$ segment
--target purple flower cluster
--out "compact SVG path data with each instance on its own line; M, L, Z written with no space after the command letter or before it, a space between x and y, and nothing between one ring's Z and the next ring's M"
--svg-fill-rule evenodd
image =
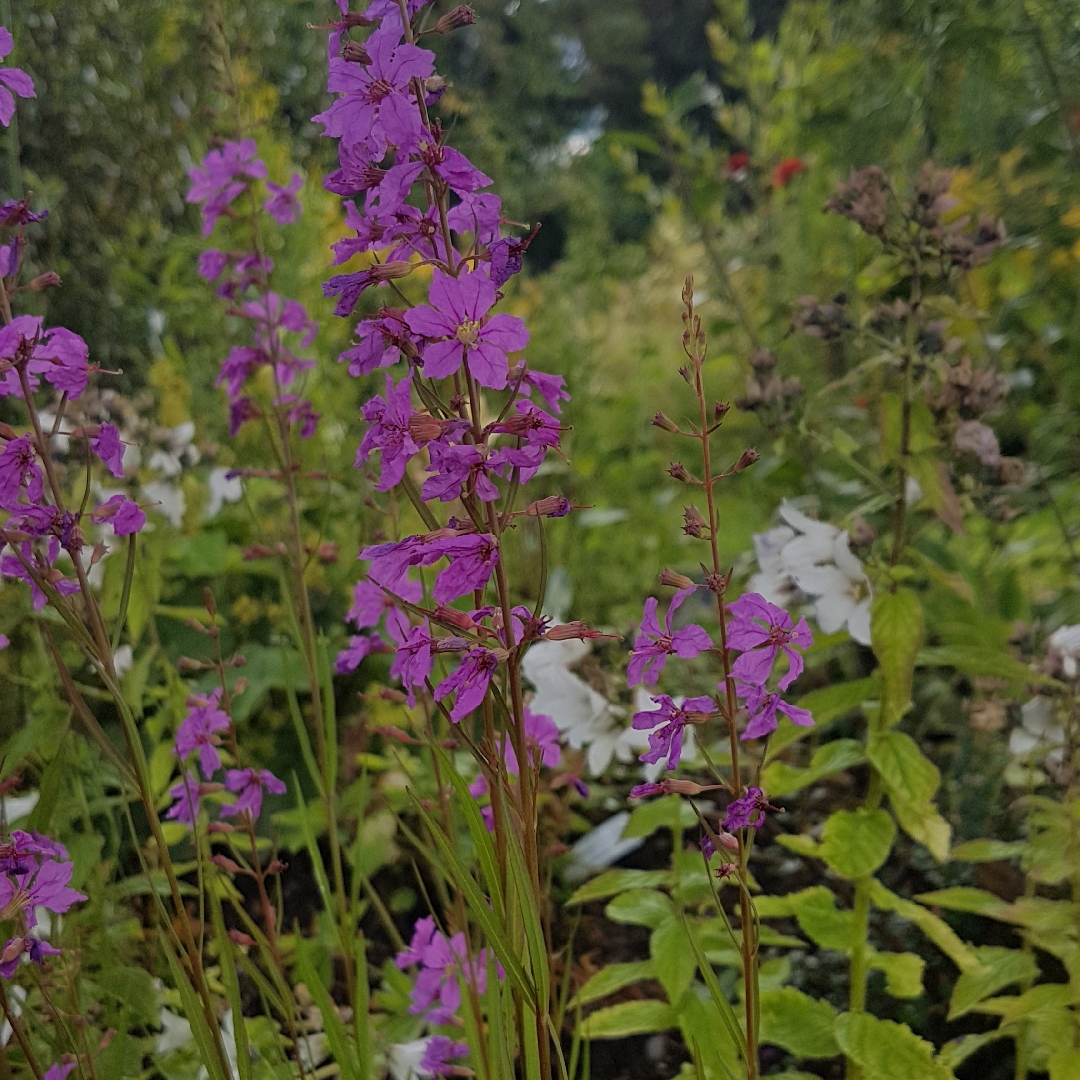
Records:
M86 896L68 886L74 867L63 844L37 833L15 830L5 843L0 844L0 921L16 920L20 931L7 941L0 953L0 977L11 979L25 953L32 962L42 965L45 955L59 955L61 951L42 939L37 930L37 909L42 908L56 914L65 914L74 903L85 900Z
M401 970L416 964L420 969L411 994L410 1015L423 1015L429 1023L436 1025L450 1022L461 1005L460 977L479 994L485 993L488 963L494 958L489 950L470 958L464 933L458 933L449 938L436 927L434 918L428 916L417 921L409 947L396 955L396 964ZM498 976L502 977L501 966L497 966Z
M233 347L222 363L216 385L225 387L229 402L231 435L235 435L245 423L261 418L268 408L304 439L313 436L320 418L310 401L290 391L302 373L314 366L314 361L296 355L310 346L319 328L299 301L280 297L270 286L274 262L263 253L257 242L258 230L249 228L246 250L209 249L201 254L197 271L206 281L217 282L216 294L229 302L228 314L248 321L251 328L251 344ZM254 185L262 181L269 196L261 201L261 209L282 227L297 222L303 209L297 196L303 185L303 175L295 173L286 187L266 180L267 168L253 139L226 142L222 148L209 151L200 165L189 171L191 186L185 199L201 207L204 237L211 237L220 219L255 215L258 201L236 203L245 193L254 193ZM273 395L260 402L252 379L266 367L273 371Z
M201 796L211 791L221 791L221 784L213 782L213 777L222 767L220 751L222 733L230 731L232 725L228 714L220 707L222 692L220 688L205 697L194 696L188 699L188 715L178 729L175 741L175 752L183 765L191 755L196 755L204 778L202 783L195 771L184 766L180 781L169 790L174 802L165 817L193 828L199 817ZM222 805L220 812L222 817L248 815L254 822L260 815L264 793L285 794L286 785L269 771L248 768L226 770L224 788L238 797L233 802Z

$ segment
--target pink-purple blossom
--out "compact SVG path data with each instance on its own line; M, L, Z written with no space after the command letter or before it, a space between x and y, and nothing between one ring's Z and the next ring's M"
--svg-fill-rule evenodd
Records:
M204 698L194 698L189 700L190 711L178 730L176 735L175 750L181 761L186 761L190 754L198 750L199 762L204 776L208 781L221 766L221 760L218 748L221 744L220 733L229 730L231 722L228 716L220 707L222 691L220 687Z
M165 814L166 819L194 828L199 817L200 807L200 784L197 776L193 771L185 769L179 782L169 789L169 795L175 800Z
M723 829L729 832L748 827L759 828L764 822L766 809L776 809L770 806L761 788L754 786L747 788L743 796L734 800L728 805L723 823Z
M23 98L32 98L36 97L33 81L27 73L18 68L5 67L0 69L0 122L5 128L9 126L15 111L15 102L13 94ZM11 52L14 46L12 35L7 28L0 27L0 59L7 57Z
M433 918L429 916L417 921L409 947L397 954L395 962L400 969L415 965L421 968L411 993L410 1015L425 1015L428 1022L435 1025L447 1023L455 1016L461 1004L459 974L464 975L465 981L481 995L486 989L487 955L469 958L463 932L449 938L438 929Z
M118 429L114 425L107 423L102 423L97 434L91 438L91 448L115 478L122 479L124 474L122 464L124 449Z
M115 535L122 536L139 532L146 525L146 515L139 505L121 493L112 496L104 503L91 512L91 520L98 524L109 522Z
M779 689L786 690L803 671L804 661L799 650L811 646L813 639L804 617L794 627L788 612L755 593L749 593L742 596L727 608L732 617L727 628L727 646L743 654L736 659L732 669L734 676L742 682L763 687L770 675L777 656L783 650L789 661L788 671L779 681Z
M672 629L673 616L684 601L695 590L691 588L677 591L669 605L662 628L657 619L658 600L654 597L646 599L641 630L634 643L627 672L628 684L632 687L640 683L655 684L666 664L668 657L673 655L685 659L689 659L712 647L712 642L705 630L697 624L691 624L676 631Z
M268 181L266 186L271 193L271 197L263 203L263 208L278 224L283 226L294 223L301 217L302 208L296 196L303 186L303 176L299 173L293 173L289 185L283 186Z
M365 635L355 635L350 637L348 646L337 654L335 661L334 669L337 674L346 674L354 672L365 658L375 652L383 651L384 643L378 632Z
M227 770L225 785L230 792L237 793L238 797L235 802L223 805L220 812L222 816L249 815L253 821L259 817L263 800L264 791L280 795L286 792L286 784L266 769L245 768Z
M457 669L438 684L434 695L436 700L441 700L452 693L456 695L449 715L454 722L459 721L481 704L500 661L498 655L491 650L478 646L465 653Z
M681 757L684 729L686 725L702 723L716 712L715 702L709 697L697 697L686 700L678 706L669 695L659 695L651 699L660 707L655 710L636 712L632 719L632 728L649 731L649 749L639 757L641 761L654 764L667 757L666 769L677 768Z
M738 684L738 696L744 699L748 715L748 723L741 737L743 740L763 737L776 730L778 725L778 713L784 714L797 726L813 726L814 721L811 712L788 703L783 700L779 693L767 691L764 687L750 684Z

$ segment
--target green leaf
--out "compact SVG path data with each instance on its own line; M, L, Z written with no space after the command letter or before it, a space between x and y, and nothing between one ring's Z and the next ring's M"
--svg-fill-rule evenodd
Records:
M954 986L948 1017L950 1021L969 1011L972 1007L1010 985L1033 981L1039 971L1034 957L1024 951L988 946L975 949L980 967L962 973Z
M816 1000L790 986L780 989L763 991L760 996L760 1043L779 1046L800 1059L816 1059L833 1057L840 1053L834 1033L836 1011L828 1002Z
M917 895L915 899L921 904L990 917L996 917L1009 909L1010 905L993 894L977 888L959 886Z
M868 960L870 968L880 970L885 974L887 992L895 998L920 998L924 991L922 980L925 963L921 957L911 953L883 953L873 952Z
M782 718L777 729L770 738L765 760L766 764L774 760L784 748L813 732L820 732L823 728L861 706L864 701L876 698L880 691L880 679L876 673L868 678L840 683L807 693L798 700L798 706L809 710L814 717L815 727L809 728L794 725L786 718Z
M649 960L636 962L611 964L604 967L589 979L581 988L570 1004L574 1007L587 1004L600 999L636 982L657 977L653 963Z
M936 766L924 755L911 737L899 731L891 731L870 740L866 755L882 777L892 798L894 793L908 801L918 803L926 802L934 796L940 784L940 773Z
M650 953L655 974L663 986L671 1005L677 1005L693 979L697 963L683 923L674 916L656 927L650 938Z
M663 922L674 917L674 907L669 897L655 890L635 889L618 895L607 906L604 913L614 922L646 926L654 930Z
M123 1006L130 1011L129 1018L131 1026L156 1023L157 1015L157 997L152 978L145 969L121 966L104 966L96 979L97 987L106 994L119 1000Z
M935 1058L933 1045L918 1037L905 1025L878 1019L868 1014L845 1013L837 1018L835 1029L836 1038L844 1054L861 1068L865 1080L955 1080L952 1070Z
M1000 1027L995 1030L979 1034L970 1034L956 1040L951 1041L942 1048L938 1056L939 1061L947 1065L954 1070L969 1057L985 1046L1002 1038L1012 1037L1015 1033L1007 1027Z
M917 661L918 667L950 667L971 675L981 675L1007 679L1012 683L1052 684L1054 680L1034 670L1002 650L972 646L940 646L919 651Z
M871 901L878 909L891 911L912 922L963 971L969 970L979 965L975 954L942 919L918 904L894 894L877 880L872 878L870 886Z
M671 795L663 798L644 801L632 811L630 818L622 834L623 838L648 837L659 828L666 827L673 830L692 828L698 824L697 818L692 808L679 795Z
M836 910L834 895L824 886L815 886L804 890L781 897L755 897L755 904L760 918L795 917L804 933L821 947L845 952L855 944L855 931L852 912Z
M1049 1080L1080 1080L1080 1050L1068 1049L1056 1051L1050 1054L1047 1061L1049 1074Z
M1055 983L1044 983L1036 986L1018 996L1010 996L987 999L972 1007L975 1012L988 1013L1001 1016L1004 1022L1010 1022L1030 1017L1036 1014L1048 1014L1056 1010L1064 1010L1074 1003L1075 992L1069 984ZM1070 1015L1067 1021L1067 1026L1070 1031L1074 1028L1074 1021Z
M671 878L670 871L647 871L632 869L613 869L605 872L576 890L566 903L572 905L603 899L633 889L648 889L668 884Z
M879 722L882 728L887 729L895 725L911 706L911 692L914 667L924 633L924 623L922 607L917 595L909 589L901 588L894 592L881 592L874 601L871 610L871 627L872 649L880 665L883 685Z
M584 1020L580 1029L583 1039L598 1039L621 1038L632 1035L649 1034L664 1031L678 1026L677 1015L671 1006L663 1002L652 1000L643 1000L620 1003L597 1011Z
M951 827L939 813L932 803L913 804L898 798L891 798L892 808L901 827L912 838L923 845L939 863L944 863L948 860L951 837Z
M895 837L896 827L891 816L886 811L861 808L854 811L835 811L825 822L819 854L835 872L849 879L864 877L874 873L886 860Z
M825 777L862 763L865 759L865 752L860 742L850 739L838 739L825 744L815 751L807 768L792 767L783 762L775 761L765 767L761 776L761 787L771 795L779 796L791 794Z
M298 950L296 973L306 986L321 1014L325 1034L334 1060L339 1067L342 1080L363 1080L356 1048L348 1038L345 1027L337 1013L334 1003L305 950Z
M181 999L183 1015L189 1022L194 1040L199 1052L199 1060L207 1070L210 1080L231 1080L231 1075L226 1077L224 1045L217 1024L212 1030L202 1008L199 998L186 972L173 952L169 941L162 941L163 946L171 972L173 986L178 990ZM156 1001L156 992L152 1000Z
M950 857L955 860L975 863L999 861L1018 857L1023 854L1026 845L1021 841L1012 842L987 839L977 839L957 845L950 851Z

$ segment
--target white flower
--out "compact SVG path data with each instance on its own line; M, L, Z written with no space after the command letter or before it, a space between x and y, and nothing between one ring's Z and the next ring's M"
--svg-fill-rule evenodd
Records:
M570 850L568 861L563 871L563 879L570 884L583 880L598 870L605 869L641 846L645 842L643 837L623 838L623 832L630 818L629 811L621 811L606 820L580 838Z
M826 522L820 522L806 516L784 501L778 511L787 524L753 537L761 571L750 580L750 590L759 592L772 602L782 604L792 602L792 585L814 601L815 618L824 633L833 633L845 627L853 639L863 645L870 645L870 609L872 598L870 584L857 557L850 552L850 534Z
M115 671L118 678L122 678L133 667L133 650L131 644L126 644L119 647L113 655L113 662Z
M427 1037L400 1044L392 1044L386 1047L386 1060L392 1080L427 1080L433 1075L427 1070L421 1069L420 1065L427 1051L431 1038Z
M155 1050L157 1056L164 1057L175 1051L189 1044L193 1038L190 1023L184 1018L161 1006L159 1013L159 1022L162 1030L156 1035Z
M181 528L186 507L186 501L183 491L177 486L166 481L154 481L141 486L141 496L148 502L156 504L152 508L169 520L175 528Z
M4 797L2 801L3 820L9 825L29 816L39 801L39 791L33 790L22 795L13 797Z
M1026 758L1033 753L1040 752L1055 760L1061 760L1063 756L1061 748L1065 745L1066 735L1064 727L1055 720L1053 704L1049 698L1038 695L1021 707L1022 722L1020 727L1013 730L1010 735L1009 748L1013 756Z
M1060 627L1052 633L1048 641L1048 645L1050 653L1060 658L1065 676L1070 679L1076 678L1078 670L1077 660L1080 659L1080 624Z
M625 710L613 705L569 669L589 654L589 643L577 640L544 641L533 644L523 659L522 671L536 689L529 706L533 713L550 716L573 749L588 748L587 762L590 775L600 775L614 757L625 763L633 760L636 750L647 746L647 735L626 727L623 721Z
M9 984L9 990L11 997L9 1005L12 1014L17 1018L21 1016L22 1010L21 1006L26 1001L27 992L22 986L15 984ZM0 1046L6 1046L12 1035L12 1029L9 1021L5 1018L0 1028Z
M148 463L148 467L168 478L172 478L180 474L182 467L181 463L177 457L165 450L158 449L153 452Z
M243 497L243 485L240 477L229 475L232 470L222 467L211 469L208 478L210 496L204 511L204 519L210 519L215 517L225 503L235 503Z

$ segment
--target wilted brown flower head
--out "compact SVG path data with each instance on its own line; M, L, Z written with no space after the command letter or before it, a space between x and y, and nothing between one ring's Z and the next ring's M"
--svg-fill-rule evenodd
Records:
M992 367L974 370L969 356L964 355L958 364L948 367L939 393L932 403L938 410L956 408L963 419L977 419L994 410L1009 392L1009 383L1002 374Z
M844 332L851 329L853 325L847 313L847 295L842 292L837 294L829 301L822 303L814 296L804 296L797 299L798 308L791 319L791 327L793 331L830 341L838 339Z
M889 205L889 192L887 180L883 171L876 164L860 170L852 169L848 181L840 182L824 208L825 212L836 213L858 223L862 229L871 235L881 235L887 222Z

